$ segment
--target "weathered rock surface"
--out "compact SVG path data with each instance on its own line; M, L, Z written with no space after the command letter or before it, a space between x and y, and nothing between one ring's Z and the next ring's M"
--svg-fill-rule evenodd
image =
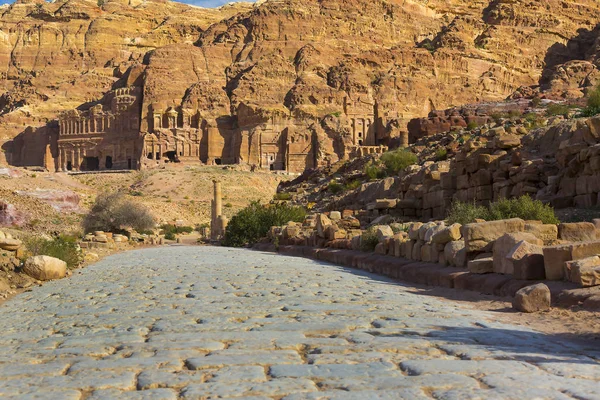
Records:
M544 283L533 285L521 289L517 292L513 301L513 307L520 311L530 313L549 310L551 303L551 293L549 288Z
M87 0L66 0L50 3L20 0L3 12L0 27L8 36L0 49L0 59L6 67L0 124L6 132L5 140L21 133L29 140L36 127L46 139L56 127L44 125L61 111L75 108L91 99L98 99L117 82L123 86L142 85L144 93L139 129L145 133L152 122L153 108L199 109L200 115L224 130L237 124L244 141L263 134L276 141L282 131L294 131L294 140L308 135L320 143L314 151L322 160L337 161L350 135L363 134L362 144L371 145L401 134L410 119L450 105L504 99L520 87L538 84L543 72L551 89L576 91L592 85L595 67L591 59L587 65L563 67L569 61L587 58L600 16L598 3L587 0L566 7L556 0L543 4L520 2L430 0L425 4L413 2L315 0L267 1L254 5L242 4L211 10L155 0L130 3L106 0L102 6ZM557 45L556 37L571 39L576 46ZM449 114L449 125L462 126ZM21 157L17 152L7 151L8 157ZM462 121L478 120L475 114ZM539 22L538 15L551 16ZM11 30L18 23L21 29Z
M67 264L62 260L49 256L41 255L28 258L23 267L23 272L35 279L43 281L65 278L67 269Z

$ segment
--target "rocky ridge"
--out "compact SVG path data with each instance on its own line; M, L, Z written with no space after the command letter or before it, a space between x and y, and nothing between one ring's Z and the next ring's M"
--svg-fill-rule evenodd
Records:
M60 111L84 105L115 85L141 84L144 89L143 120L152 104L200 109L204 118L233 118L233 124L251 131L259 125L294 126L296 130L324 129L327 136L346 133L350 115L374 116L381 132L379 140L399 135L410 119L453 105L503 99L518 90L540 85L555 96L576 97L596 81L597 25L600 20L600 6L593 0L568 1L548 0L534 3L523 1L415 1L315 0L265 1L254 6L241 4L213 10L200 9L176 3L150 0L131 3L107 1L102 5L85 0L50 3L21 0L6 9L0 19L0 29L8 35L3 52L6 67L1 121L7 140L24 130L23 126L41 127Z

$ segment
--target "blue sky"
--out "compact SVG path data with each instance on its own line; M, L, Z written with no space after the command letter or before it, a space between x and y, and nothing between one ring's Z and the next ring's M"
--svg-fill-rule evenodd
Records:
M183 3L190 4L203 7L215 7L237 0L177 0ZM3 4L11 3L14 1L12 0L0 0L0 5ZM246 0L249 1L256 1L254 0Z

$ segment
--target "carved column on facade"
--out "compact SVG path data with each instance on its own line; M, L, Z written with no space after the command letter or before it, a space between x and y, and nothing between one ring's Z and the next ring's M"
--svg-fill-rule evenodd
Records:
M78 146L73 149L73 163L72 168L74 171L78 171L79 170L80 160L80 155L79 148Z

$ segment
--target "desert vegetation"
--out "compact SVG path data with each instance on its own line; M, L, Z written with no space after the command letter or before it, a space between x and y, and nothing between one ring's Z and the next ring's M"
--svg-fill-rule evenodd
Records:
M83 226L85 232L102 231L119 233L127 229L133 229L139 232L147 231L153 228L156 223L154 218L147 207L141 204L129 199L121 192L105 194L99 195L91 209L84 219Z
M25 254L26 258L33 256L43 255L57 258L65 262L70 269L77 267L83 262L83 253L78 244L78 237L74 235L60 235L49 239L38 236L34 236L27 238L24 242L26 250Z
M223 245L230 247L242 247L256 243L261 238L266 236L272 226L280 226L290 222L302 222L307 214L305 208L283 204L262 204L259 202L252 202L250 205L243 209L234 216L229 223L223 243Z
M554 209L538 200L534 200L530 197L526 195L518 198L504 199L492 203L487 207L465 202L456 201L452 204L448 213L448 222L451 224L455 223L466 224L474 222L478 219L490 221L514 218L520 218L526 220L536 220L541 221L545 224L557 224L560 222L556 216Z

